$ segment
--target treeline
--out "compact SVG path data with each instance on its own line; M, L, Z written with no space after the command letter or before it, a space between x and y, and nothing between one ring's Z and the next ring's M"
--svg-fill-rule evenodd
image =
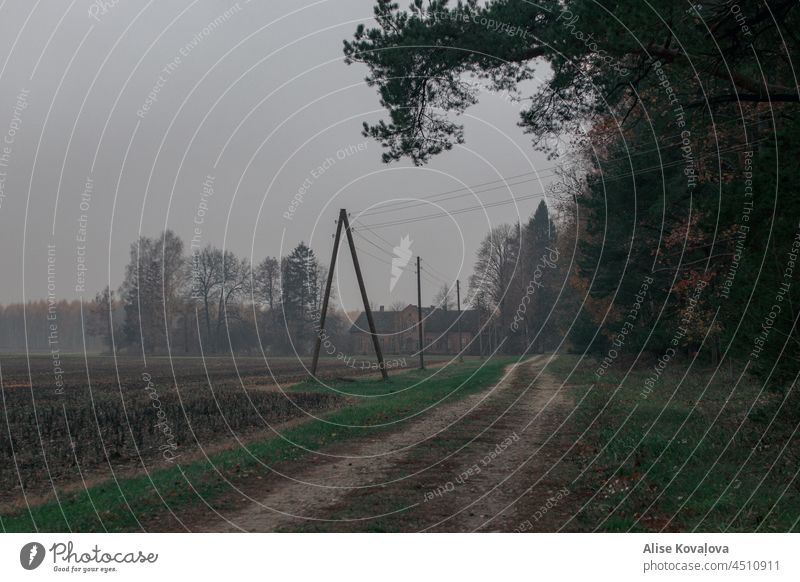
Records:
M777 162L796 158L800 152L796 137L800 129L793 105L745 103L721 109L716 120L681 109L679 116L654 86L646 94L655 110L649 123L633 124L623 136L613 129L611 115L595 124L591 138L607 144L601 155L585 150L582 161L585 172L568 193L574 214L584 217L577 225L581 241L574 275L578 288L585 291L587 300L572 336L577 347L602 354L643 351L665 362L679 355L696 356L715 367L723 357L777 385L794 382L798 371L797 348L800 338L796 324L800 294L796 263L800 246L800 211L796 194L798 165ZM739 114L747 120L746 127L735 125ZM783 120L777 126L768 121L775 116Z
M25 305L19 303L0 306L0 352L52 352L56 350L63 352L83 352L85 346L86 350L92 352L100 351L103 346L102 338L97 335L97 330L93 326L82 325L81 314L81 303L77 300L69 301L63 300L51 304L45 300L27 302ZM89 323L92 304L86 302L83 306L85 324Z
M132 244L123 282L117 291L107 287L81 308L80 301L50 303L41 301L26 304L27 327L23 318L23 305L15 304L0 308L0 349L7 352L38 351L84 352L103 352L161 354L210 354L234 351L239 353L308 354L316 338L315 323L320 307L327 270L320 266L313 250L301 242L285 258L267 257L253 267L249 260L210 245L185 251L184 242L173 232L168 230L156 237L142 237ZM347 321L331 306L326 323L328 335L341 346L347 341ZM53 324L57 326L54 343Z
M490 231L480 245L471 277L467 302L480 313L482 353L490 353L497 350L503 353L538 353L557 348L559 339L568 329L563 325L567 311L576 311L574 301L558 294L561 284L569 272L569 251L564 249L571 239L567 230L560 235L547 205L543 200L526 224L501 224ZM567 256L566 264L562 259Z
M549 0L543 3L493 0L485 3L413 3L408 9L388 2L377 2L375 27L360 27L344 46L345 61L364 63L390 117L363 130L382 143L385 162L407 158L420 165L465 139L457 115L479 98L479 88L510 92L521 105L519 122L538 148L566 160L561 178L550 191L559 208L559 238L572 237L568 272L563 279L571 293L563 314L560 299L554 315L574 350L597 355L600 374L635 358L654 366L654 377L675 358L690 357L699 365L724 364L729 375L745 370L797 400L793 387L800 372L798 315L800 311L800 199L796 192L800 179L800 102L792 56L800 53L800 5L793 1L739 3L733 11L730 2L662 3L657 8L635 1ZM504 227L487 238L485 269L496 280L477 294L499 326L509 327L527 274L509 287L513 254L526 251L514 241L525 237ZM553 74L526 94L520 81L533 79L536 67L546 64ZM487 21L527 33L510 36L483 25ZM482 79L485 84L466 85L464 78ZM441 49L441 38L460 51Z
M111 313L119 305L123 315L121 320L106 321L105 339L108 347L112 332L125 349L150 353L216 353L227 352L256 353L261 350L273 354L309 354L315 339L315 321L320 308L327 270L320 265L313 250L301 241L285 258L266 257L253 267L250 260L210 245L185 252L183 241L168 229L159 238L142 237L132 245L123 283L116 295L107 289L95 298L96 313ZM344 318L334 310L329 316L328 332L337 339L346 331Z

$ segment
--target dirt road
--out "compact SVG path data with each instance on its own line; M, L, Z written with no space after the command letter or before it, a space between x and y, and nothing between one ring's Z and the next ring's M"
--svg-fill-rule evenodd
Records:
M568 486L576 472L568 457L560 459L576 436L570 432L569 416L574 404L567 391L544 371L549 356L536 356L509 369L502 381L487 390L438 408L383 438L349 440L298 461L285 472L292 477L275 476L264 483L264 493L257 503L248 503L214 519L188 520L193 530L206 531L555 531L572 515L578 500Z

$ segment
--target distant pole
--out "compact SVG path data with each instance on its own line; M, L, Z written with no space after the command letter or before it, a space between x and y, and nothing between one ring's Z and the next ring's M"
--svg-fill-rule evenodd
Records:
M478 350L481 355L481 359L483 359L483 325L481 322L480 310L478 313Z
M478 329L479 349L479 353L482 360L484 354L483 345L483 331L480 313L481 313L479 308L477 312L478 322Z
M322 305L312 364L312 376L316 376L319 356L329 300L332 283L341 235L342 225L343 225L342 216L346 211L341 208L337 226L332 254L328 273L324 297Z
M460 287L460 282L459 280L456 281L457 299L457 309L458 313L457 320L457 329L459 344L459 361L463 361L463 345L461 327L461 316Z
M388 375L386 369L370 306L359 263L357 256L356 249L346 211L342 209L340 215L342 221L343 221L350 249L364 307L370 330L370 334L372 338L375 351L381 373L384 380L388 380Z
M417 260L417 277L418 299L418 320L419 350L420 369L424 371L424 350L422 322L421 279L420 257L418 255Z

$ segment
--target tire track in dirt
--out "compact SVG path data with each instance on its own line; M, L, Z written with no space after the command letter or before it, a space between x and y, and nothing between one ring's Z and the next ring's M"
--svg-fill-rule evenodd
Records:
M425 516L433 523L420 528L426 531L555 531L576 510L575 495L567 487L576 474L576 466L562 456L573 442L575 433L568 419L576 404L566 388L543 370L549 356L540 356L518 370L506 390L490 403L492 410L487 414L489 422L480 418L470 418L458 429L465 440L471 434L481 433L461 454L448 459L446 470L452 474L463 476L470 459L480 472L463 480L452 493L441 497L441 507L430 507Z
M294 480L276 477L265 482L266 496L219 519L192 527L202 531L366 531L415 531L429 529L436 531L513 530L532 516L542 501L556 494L560 485L570 481L554 460L568 445L568 437L555 431L571 411L571 401L554 380L541 371L548 357L539 355L509 368L496 386L437 408L400 430L373 438L352 439L326 448L327 457L315 456L298 460ZM537 529L558 529L551 523L556 511L551 511L547 520L536 521ZM520 501L503 514L504 508L522 495ZM465 475L470 467L477 467L480 471ZM539 481L527 495L525 491Z

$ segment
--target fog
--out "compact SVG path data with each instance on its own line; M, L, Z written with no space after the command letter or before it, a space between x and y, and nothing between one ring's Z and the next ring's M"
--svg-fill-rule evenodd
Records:
M107 283L114 289L121 283L130 245L139 235L154 236L167 227L197 245L214 244L258 262L265 256L285 255L301 240L308 243L327 266L338 210L346 207L358 232L356 240L371 301L376 305L415 300L416 284L413 273L406 270L390 293L392 247L408 235L412 254L424 257L423 303L429 303L443 281L468 280L479 242L493 224L527 220L545 188L553 163L537 152L517 124L519 105L503 95L487 94L463 116L466 142L418 169L407 162L384 165L379 144L361 136L361 123L385 117L375 90L364 83L365 67L342 63L342 40L351 36L359 22L371 23L373 0L229 2L188 2L106 2L104 7L88 1L4 3L0 31L0 54L5 55L0 72L0 133L5 144L0 159L0 227L3 237L0 303L42 298L47 295L49 247L52 285L60 298L90 297ZM337 304L349 310L360 306L350 258L344 246L336 278ZM514 187L492 181L518 175ZM525 197L516 204L502 204L514 196ZM485 203L488 208L459 212ZM425 201L441 191L451 194Z

